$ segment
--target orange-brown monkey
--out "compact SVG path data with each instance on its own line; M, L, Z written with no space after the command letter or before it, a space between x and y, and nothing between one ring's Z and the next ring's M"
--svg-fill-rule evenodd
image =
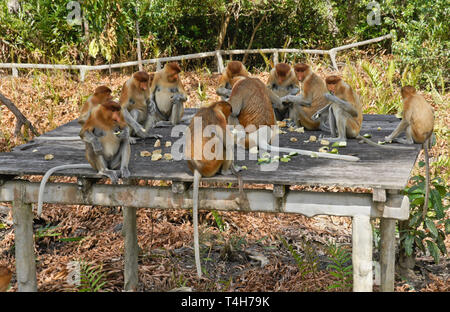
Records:
M90 116L92 112L96 110L100 105L109 102L112 98L111 93L112 93L111 89L105 86L100 86L95 89L93 96L92 94L83 105L80 112L80 117L78 118L78 122L82 127L86 121ZM102 151L102 147L98 139L98 137L87 131L81 136L80 136L83 141L92 145L93 150L95 154L100 154Z
M295 152L301 155L305 155L353 161L359 160L359 158L351 156L317 152L273 146L269 144L276 133L272 133L271 127L275 125L275 118L272 106L274 98L279 98L269 90L259 79L255 78L235 77L232 82L232 92L229 100L232 110L227 122L231 125L242 125L246 131L245 139L245 143L239 140L238 144L243 145L247 148L251 149L257 145L262 149L277 152L283 152L288 153Z
M181 69L177 62L170 62L165 64L164 68L156 73L150 88L151 100L153 107L152 111L148 113L154 117L154 122L157 122L156 126L173 125L181 123L184 112L184 102L187 101L187 94L184 88L181 80L179 76Z
M194 234L194 244L195 258L198 276L201 277L200 259L198 237L198 196L199 182L202 176L207 177L214 176L220 169L222 174L229 174L231 172L236 173L238 169L233 165L233 154L227 153L227 139L232 140L232 136L228 133L227 124L227 119L231 112L231 108L230 104L224 101L214 103L208 107L202 107L195 115L191 121L186 139L186 146L185 153L189 169L193 172L194 176L193 191L193 212ZM205 132L209 132L210 136L206 136Z
M111 89L103 85L98 87L94 90L94 94L91 95L86 101L83 105L80 111L80 115L77 122L83 125L89 117L92 110L102 103L105 103L113 99L112 98L111 93L112 93Z
M289 118L295 122L297 126L302 126L309 130L317 130L320 126L320 121L315 121L311 119L312 115L329 103L328 101L324 96L327 90L324 80L312 71L309 65L300 63L294 65L294 71L299 81L302 82L303 88L303 95L291 96L293 95L288 95L283 98L283 102L287 101L293 103L293 108L290 112Z
M158 135L150 135L149 131L154 125L153 113L154 109L151 100L151 96L150 87L154 78L154 74L143 71L140 71L133 74L133 76L126 81L123 85L119 101L122 108L122 113L127 123L132 129L130 134L134 134L141 138L146 138L150 137L157 138L161 137ZM135 139L132 139L132 143L135 143Z
M232 83L231 83L233 78L241 76L244 77L248 77L250 76L242 62L238 61L230 61L224 71L223 71L219 81L219 85L216 91L217 94L221 96L222 100L227 101L231 95Z
M0 292L4 292L7 291L12 275L12 272L7 268L2 266L1 268L0 266Z
M412 149L399 146L394 146L380 145L360 135L360 131L363 119L362 110L362 106L356 93L340 76L332 75L326 78L326 85L329 92L324 95L326 99L331 103L321 109L312 116L312 120L321 120L321 124L324 124L328 121L332 138L326 138L326 139L333 142L335 141L346 142L347 138L354 138L362 140L370 145L385 149Z
M425 199L423 209L423 219L428 211L428 202L430 182L429 165L429 148L431 148L434 125L434 110L430 104L425 100L423 96L418 93L414 87L410 86L405 86L401 89L401 93L403 101L403 114L401 122L393 132L388 137L384 137L386 142L390 142L394 141L403 144L409 144L418 143L422 144L424 150L426 170L426 188ZM405 130L406 139L401 139L396 137Z
M98 138L102 148L102 153L98 154L95 153L91 144L85 141L86 153L86 158L90 164L75 164L58 166L48 170L41 181L38 198L38 216L42 211L42 207L44 191L47 180L55 171L67 169L76 169L93 168L100 174L105 175L111 179L113 183L117 183L118 179L118 175L114 169L120 168L120 174L122 178L128 178L130 174L128 167L131 152L129 138L129 129L122 113L123 109L116 101L110 101L105 103L100 104L97 109L93 110L80 131L80 136L84 136L86 132L90 132Z
M278 63L271 71L267 83L267 87L276 95L283 101L283 97L287 95L296 95L300 91L299 84L298 80L292 67L285 63ZM281 106L277 106L273 104L274 108L275 116L277 120L282 120L289 117L289 112L292 108L292 103L285 101Z

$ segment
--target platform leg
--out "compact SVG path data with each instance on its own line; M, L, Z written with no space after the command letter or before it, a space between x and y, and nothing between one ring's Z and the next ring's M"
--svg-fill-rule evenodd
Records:
M12 206L15 240L16 277L17 275L18 289L19 292L36 292L37 290L36 266L34 249L33 228L33 214L31 204L27 204L23 202L24 196L24 190L22 185L17 185L14 190L14 200Z
M381 218L380 225L381 238L380 249L381 284L379 289L383 292L394 292L395 265L395 230L396 220L390 219Z
M127 291L136 291L138 283L138 243L137 238L136 215L136 208L130 207L123 207L123 224L124 246L124 290Z
M353 248L352 252L353 274L353 291L358 292L371 292L373 284L372 261L372 230L369 216L363 215L357 215L353 217L352 224L352 240Z

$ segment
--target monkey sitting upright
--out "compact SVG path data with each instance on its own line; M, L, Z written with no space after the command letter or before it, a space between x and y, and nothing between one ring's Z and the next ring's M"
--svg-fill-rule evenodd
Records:
M83 137L88 132L96 136L101 144L101 153L96 154L91 144L85 141L86 151L86 158L90 164L76 164L56 166L46 172L40 184L38 199L38 215L40 216L42 209L43 198L45 186L48 179L55 171L67 169L82 169L93 168L100 174L109 177L113 183L117 183L119 176L115 169L121 169L119 171L121 178L127 178L131 175L128 166L131 152L129 138L129 129L122 113L122 108L116 101L107 101L109 102L100 104L97 109L93 110L80 131L80 137Z
M133 74L123 85L119 101L122 108L122 113L126 121L131 128L130 135L134 134L141 138L146 138L150 136L148 132L152 125L147 123L148 109L147 107L150 100L150 86L153 76L144 71L140 71Z
M375 146L384 149L411 149L399 146L394 146L380 145L360 135L360 130L362 126L363 117L362 112L362 106L356 92L344 81L339 76L331 75L326 78L326 85L329 92L323 96L331 103L321 109L312 116L312 120L320 120L323 125L328 119L329 129L330 127L331 137L326 139L333 142L346 142L348 138L355 138L363 141L372 146Z
M246 69L242 62L238 61L230 61L227 65L220 78L219 85L216 91L217 94L220 95L223 101L228 101L231 94L232 85L231 84L233 78L241 76L244 77L249 77L249 74Z
M105 86L100 86L95 89L94 94L90 96L83 105L81 109L79 119L78 117L78 122L82 127L93 112L102 104L109 102L112 98L111 93L112 93L111 89ZM102 151L102 147L98 139L98 137L89 132L85 132L81 137L84 142L92 145L93 150L95 154L100 154Z
M308 130L318 130L320 127L323 131L327 129L324 124L321 126L320 120L312 120L312 115L328 104L328 100L323 95L328 92L325 83L321 77L314 73L309 65L301 63L294 65L294 71L299 81L302 82L303 88L303 94L299 95L287 95L281 98L282 103L288 102L293 103L293 109L290 110L289 117L297 126L302 126Z
M181 69L177 62L170 62L165 64L164 68L160 71L156 72L150 89L150 97L151 109L149 105L149 118L156 122L155 126L175 125L181 122L184 114L184 102L187 101L187 94L184 88L181 80L179 76Z
M296 95L300 91L299 84L298 80L292 67L285 63L278 63L271 71L267 83L267 87L276 95L281 98L287 95ZM292 108L292 104L287 101L278 106L273 103L276 120L280 121L284 119L289 117L289 112Z
M120 176L127 179L130 175L128 168L130 153L129 131L119 104L113 101L109 102L100 106L99 109L92 113L80 131L80 137L87 131L94 133L99 139L103 147L103 151L101 155L96 155L90 145L86 143L86 157L91 166L101 174L107 175L115 183L117 184L118 176L114 169L120 168Z
M429 150L432 146L434 123L434 108L425 100L423 96L418 93L414 87L410 86L404 86L401 90L401 94L403 101L403 110L402 119L400 123L394 131L389 136L385 137L385 142L392 142L392 141L403 144L407 144L420 143L424 149L426 177L425 185L426 185L425 197L422 216L424 219L428 210L428 206L430 187ZM396 138L398 135L404 131L407 139Z

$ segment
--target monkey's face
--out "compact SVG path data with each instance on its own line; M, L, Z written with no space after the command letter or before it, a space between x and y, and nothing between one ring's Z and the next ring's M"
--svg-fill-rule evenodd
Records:
M304 80L306 75L305 76L305 72L301 71L297 71L295 72L297 77L300 82L304 82L302 81Z
M114 111L112 112L111 113L111 118L114 122L117 125L121 128L122 128L126 127L126 123L122 114L121 111Z
M167 76L167 78L168 82L173 83L177 82L178 80L178 73L174 71L171 71Z
M336 89L336 84L327 84L327 87L328 91L334 94Z
M280 85L286 80L286 76L287 75L283 74L278 73L277 78L278 85Z
M140 89L144 91L148 89L148 81L143 81L145 82L140 82L139 85Z

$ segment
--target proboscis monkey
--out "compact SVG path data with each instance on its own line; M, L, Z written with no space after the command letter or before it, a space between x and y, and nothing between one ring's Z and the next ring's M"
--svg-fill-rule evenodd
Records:
M184 102L187 101L187 94L184 88L181 80L179 76L181 69L177 62L170 62L165 64L164 68L156 73L152 83L150 91L151 97L151 101L154 107L151 111L149 109L149 115L154 116L155 122L157 122L156 126L174 125L181 122L184 112Z
M95 89L94 94L90 96L83 105L81 109L79 118L78 119L78 123L83 126L93 111L95 111L101 104L109 102L112 98L111 93L112 93L111 89L105 86L100 86ZM98 139L98 137L87 131L80 138L86 143L91 143L92 147L95 154L100 154L102 151L102 147Z
M219 81L219 85L216 91L217 94L221 96L222 100L227 101L231 94L232 85L231 84L232 79L239 76L246 77L250 76L242 62L238 61L230 61L227 66L222 73Z
M97 136L102 146L102 153L98 154L94 153L91 143L85 143L86 149L86 158L90 164L78 164L57 166L47 171L40 184L38 200L38 216L42 211L43 196L46 183L48 179L55 171L67 169L76 169L93 168L100 174L109 177L114 184L118 182L118 174L115 169L120 169L119 173L122 179L127 178L131 175L128 166L131 152L129 138L129 129L122 113L122 108L115 100L100 104L97 109L92 111L89 117L84 124L80 132L81 137L88 131Z
M329 92L324 95L326 99L331 103L321 109L312 116L312 120L322 120L321 123L327 120L330 128L332 138L325 138L328 140L334 142L346 142L348 138L354 138L362 140L370 145L384 149L412 149L399 146L394 146L380 145L360 135L360 131L363 119L362 110L362 106L356 92L340 77L335 75L331 75L326 78L326 85Z
M429 161L429 148L431 148L434 125L434 110L430 104L425 100L423 96L418 93L414 87L410 86L404 86L401 90L401 94L403 101L403 109L402 120L395 130L387 137L385 137L385 142L390 142L394 141L403 144L422 144L424 151L426 170L426 190L423 211L423 219L428 211L428 201L430 184ZM396 138L398 135L404 131L407 139Z
M231 125L242 125L246 132L245 143L237 142L249 149L256 146L269 151L290 153L295 152L301 155L315 156L317 157L355 161L359 160L359 158L352 156L318 152L274 146L269 144L275 134L270 127L275 126L275 119L272 104L271 92L258 78L250 78L238 77L233 80L232 93L229 102L232 108L231 114L227 121ZM258 137L257 143L251 136ZM272 96L277 97L273 93Z
M198 234L198 198L199 182L202 177L210 177L221 171L222 174L236 173L239 169L234 166L233 159L233 149L230 147L231 153L227 153L227 148L231 142L231 147L233 146L232 137L227 128L227 120L231 112L231 108L230 104L224 101L214 103L208 107L202 107L195 115L191 121L186 139L186 147L185 151L188 167L194 173L193 194L193 213L194 235L194 246L196 267L198 276L202 276L200 261ZM231 140L227 147L227 139ZM204 136L208 132L211 136Z
M127 123L131 128L130 135L134 134L141 138L161 138L161 135L152 135L148 132L154 125L154 120L150 111L154 110L153 105L150 99L151 92L150 91L150 86L154 77L153 73L148 74L146 71L137 71L123 85L119 101L122 108L122 113ZM132 138L130 143L135 143L136 139Z
M328 104L328 100L324 96L327 91L326 85L323 79L313 72L309 65L302 63L294 64L294 71L299 81L302 82L303 94L299 95L288 95L282 98L282 102L289 102L293 103L293 108L290 112L289 118L295 122L297 126L302 126L309 130L316 130L320 128L325 131L327 126L323 125L322 128L320 121L311 120L312 115Z
M267 87L276 95L280 98L282 98L287 95L296 95L300 91L298 79L297 78L292 67L285 63L278 63L271 71L267 83ZM276 120L282 120L289 117L289 112L292 108L292 104L286 101L280 106L273 105L275 114Z

